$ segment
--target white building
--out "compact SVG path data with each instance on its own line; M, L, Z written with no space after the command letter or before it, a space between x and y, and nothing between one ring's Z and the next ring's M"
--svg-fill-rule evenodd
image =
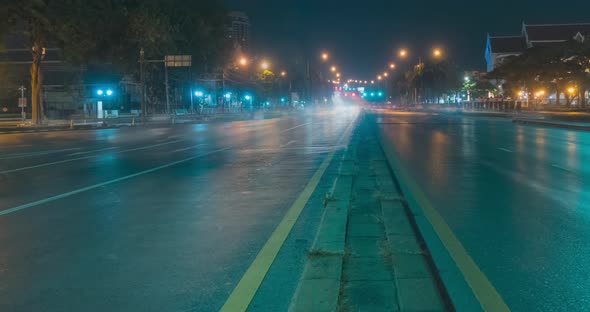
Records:
M493 36L488 34L487 39L485 55L487 66L487 71L489 72L495 69L502 61L505 57L522 54L528 48L539 46L550 46L559 45L569 40L573 40L583 41L590 38L590 23L570 24L527 24L523 22L520 35L516 36Z

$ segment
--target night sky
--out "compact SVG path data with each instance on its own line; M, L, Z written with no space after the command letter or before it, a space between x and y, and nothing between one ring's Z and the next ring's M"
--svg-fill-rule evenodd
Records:
M395 49L404 45L417 57L417 52L426 53L431 46L437 45L443 48L447 57L451 58L463 69L485 70L484 54L486 33L505 35L519 34L522 22L533 23L553 23L590 22L590 0L552 1L548 0L442 1L427 0L421 1L392 1L366 0L362 1L342 0L226 0L227 9L245 11L251 18L253 47L256 52L277 59L284 59L300 54L317 55L321 49L327 49L334 57L334 62L341 66L345 78L369 79L384 69L388 61L393 61Z

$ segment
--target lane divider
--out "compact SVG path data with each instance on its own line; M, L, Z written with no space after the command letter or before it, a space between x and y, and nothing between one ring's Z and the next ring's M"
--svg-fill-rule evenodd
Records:
M187 158L149 169L125 176L100 183L81 188L54 196L48 197L44 199L21 205L0 211L0 216L12 213L29 208L44 204L68 197L105 186L130 179L147 174L183 163L199 158L227 150L233 147L226 147Z
M3 174L17 172L27 170L44 167L59 164L71 162L79 160L88 159L93 158L98 156L95 155L86 156L74 158L51 162L35 165L1 171L0 170L0 174ZM180 140L173 141L156 144L135 148L123 150L114 153L122 153L126 152L142 150L160 146L176 143L182 141Z
M288 210L282 220L266 242L250 266L244 274L220 310L220 312L233 312L246 311L263 280L292 229L332 160L336 152L335 150L328 154L303 190L292 205ZM356 118L353 119L338 140L337 145L339 145L349 132ZM307 125L303 124L289 129L290 130Z

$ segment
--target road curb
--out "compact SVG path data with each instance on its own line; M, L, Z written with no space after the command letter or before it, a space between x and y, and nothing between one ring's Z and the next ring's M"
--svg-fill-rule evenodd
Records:
M416 225L426 244L434 265L439 274L440 279L446 290L452 305L458 311L510 311L505 303L474 262L466 252L461 244L428 201L426 197L412 179L408 176L394 152L389 148L385 148L387 142L379 131L380 141L384 152L394 175L406 200Z
M351 143L349 147L340 160L339 172L331 192L327 194L324 202L325 208L312 248L308 251L306 265L288 310L292 312L300 311L304 312L313 311L331 312L337 310L342 276L343 259L345 255L346 227L348 220L348 211L350 206L352 186L356 172L356 148L351 148ZM356 134L353 134L351 141L356 141Z
M579 130L586 131L590 131L590 123L588 126L571 124L566 124L547 121L529 119L519 118L515 118L511 121L516 124L540 126L547 127L564 129Z

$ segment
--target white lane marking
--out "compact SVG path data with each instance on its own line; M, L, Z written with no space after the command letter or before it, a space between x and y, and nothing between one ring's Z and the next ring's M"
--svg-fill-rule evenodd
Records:
M183 151L189 150L192 149L206 145L207 144L201 143L203 144L199 144L191 146L184 148L177 149L170 152L173 153Z
M280 148L283 148L288 147L288 146L293 144L297 142L297 140L293 140L291 141L290 141L285 144L280 146Z
M44 155L55 153L77 150L82 149L80 148L69 148L65 149L41 151L26 153L15 154L11 154L1 157L0 156L0 160L5 159L17 158L30 157Z
M551 166L555 168L557 168L568 172L572 172L571 170L567 168L556 164L552 164Z
M4 174L32 169L49 166L59 164L80 160L92 158L96 157L96 155L92 155L88 156L81 157L68 159L64 160L45 163L37 165L30 166L13 169L2 171L0 171L0 174ZM125 152L141 150L160 146L175 143L180 141L179 139L175 141L167 142L136 148L118 151L114 153L121 153Z
M497 149L510 153L514 152L512 150L504 148L499 148Z
M305 124L301 124L297 126L283 130L279 133L284 133L297 128L305 126L311 123L303 123Z
M85 154L96 152L104 151L109 150L115 149L118 147L110 147L108 148L107 148L95 150L80 152L69 154L66 156L73 156Z
M28 208L51 202L60 199L98 188L104 186L119 182L150 173L163 169L199 158L230 149L232 147L228 147L219 149L187 158L149 169L125 176L100 183L81 188L68 192L49 197L36 201L0 211L0 216L19 211Z

